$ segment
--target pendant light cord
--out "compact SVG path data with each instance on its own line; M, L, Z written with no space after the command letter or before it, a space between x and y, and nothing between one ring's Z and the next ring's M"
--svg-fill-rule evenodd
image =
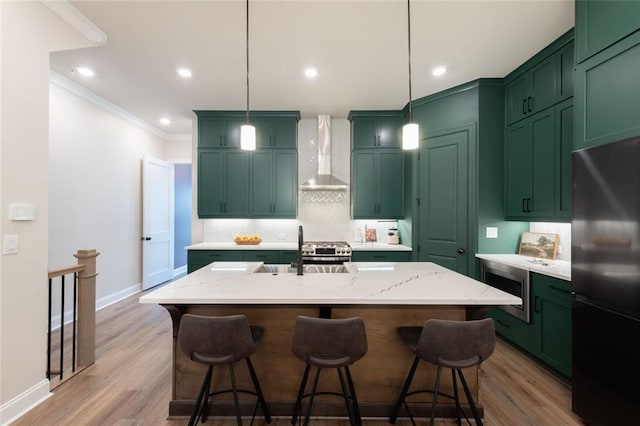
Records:
M411 69L411 30L410 7L410 0L407 0L407 11L408 33L408 64L409 86L409 122L412 122L412 87L411 80L412 82Z
M246 123L249 124L249 44L248 46L249 40L249 0L246 0Z

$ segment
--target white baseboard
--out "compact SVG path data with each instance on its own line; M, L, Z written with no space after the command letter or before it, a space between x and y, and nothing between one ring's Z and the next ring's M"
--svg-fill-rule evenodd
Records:
M180 267L175 269L174 270L174 278L179 275L184 274L186 274L188 269L187 270L187 265L184 265Z
M29 389L10 400L0 406L0 426L8 425L17 419L48 398L53 395L50 391L50 380L44 379Z

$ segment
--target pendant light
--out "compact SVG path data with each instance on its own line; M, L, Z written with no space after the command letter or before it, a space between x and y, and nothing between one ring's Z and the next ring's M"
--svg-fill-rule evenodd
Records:
M408 32L408 65L409 87L409 116L408 123L403 126L402 137L402 148L405 150L416 150L419 146L419 128L418 124L413 122L412 115L412 93L411 70L411 29L410 6L410 0L407 0Z
M256 149L256 134L255 127L250 124L249 119L249 0L246 0L246 124L242 125L240 137L241 146L241 150L252 151Z

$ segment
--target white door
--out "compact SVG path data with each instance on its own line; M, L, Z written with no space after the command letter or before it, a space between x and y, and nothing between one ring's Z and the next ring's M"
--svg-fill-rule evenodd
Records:
M142 237L143 253L143 272L142 287L146 289L167 281L173 278L174 260L174 168L173 164L145 155L143 162L143 233Z

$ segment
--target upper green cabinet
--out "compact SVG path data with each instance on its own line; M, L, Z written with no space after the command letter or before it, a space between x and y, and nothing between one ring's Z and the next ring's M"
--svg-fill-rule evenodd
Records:
M240 117L203 117L198 119L198 147L223 148L240 148L240 127L245 123L245 119Z
M403 186L404 174L403 169L404 159L402 150L381 149L379 150L353 150L352 155L352 175L351 184L352 218L357 219L392 218L403 218Z
M640 32L635 32L614 45L579 64L576 71L576 139L574 149L586 148L640 135ZM637 16L638 21L640 25L640 16Z
M198 117L198 217L203 218L295 218L297 213L297 122L300 116L298 112L254 112L250 114L251 121L256 127L257 150L251 153L240 150L239 134L241 125L246 122L246 112L238 111L195 111Z
M549 50L545 49L544 53L538 55L505 78L505 110L507 126L543 110L573 95L573 83L574 53L573 42L565 36L555 42ZM555 48L553 52L548 52Z
M404 213L404 155L402 150L399 136L403 121L401 111L353 111L348 115L351 122L351 144L352 148L351 159L351 211L353 219L361 219L402 218Z
M297 155L295 150L259 150L251 154L251 204L250 217L276 217L295 218L297 209Z
M281 148L296 149L297 145L297 117L282 117L280 118L257 118L251 122L256 126L256 137L257 149L266 148Z
M640 29L640 1L623 1L609 0L605 1L593 0L575 0L575 30L577 62L580 63Z
M229 217L245 217L249 210L249 166L250 154L239 150L230 150L203 148L198 150L198 186L197 190L198 198L198 216L202 218Z
M512 220L536 220L567 221L571 219L571 149L573 141L573 99L567 100L508 127L506 131L505 150L506 218Z
M352 149L363 148L401 148L401 142L400 134L403 123L403 118L400 111L353 111L349 115L349 119L352 123L352 138L351 136Z

